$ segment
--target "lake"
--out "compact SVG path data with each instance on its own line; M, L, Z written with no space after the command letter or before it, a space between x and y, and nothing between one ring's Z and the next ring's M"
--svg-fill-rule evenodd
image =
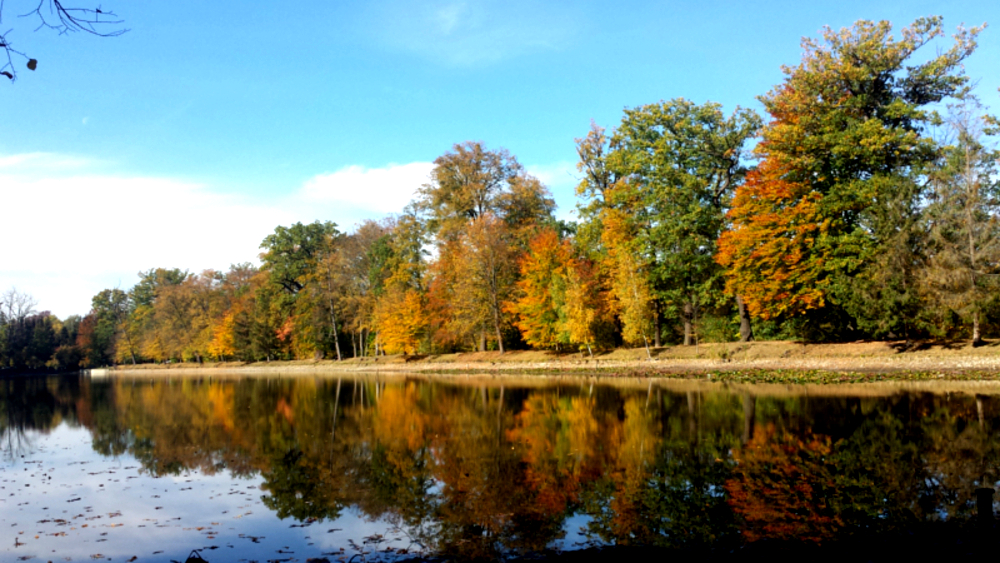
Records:
M887 545L969 546L977 512L976 488L996 486L1000 464L1000 387L994 385L850 386L721 385L698 381L597 378L389 377L49 377L0 379L0 561L183 561L196 549L205 561L384 561L410 558L495 559L593 552L602 546L714 554L747 554L762 550L806 550L878 540Z

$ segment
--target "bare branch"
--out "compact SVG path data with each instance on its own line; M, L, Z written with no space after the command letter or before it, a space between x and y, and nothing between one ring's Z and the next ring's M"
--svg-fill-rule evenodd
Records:
M40 0L35 8L19 17L37 16L39 21L38 29L47 28L52 29L61 34L77 31L81 31L102 37L112 37L121 35L128 31L127 29L110 29L125 23L112 11L105 11L100 6L93 8L65 7L61 0Z
M83 32L100 37L116 37L125 33L129 30L120 26L125 22L112 11L100 7L90 8L63 5L64 0L37 0L37 4L28 12L19 14L19 18L37 18L37 25L33 30L50 29L61 35L73 32ZM14 54L24 58L28 69L33 70L37 67L37 60L29 57L24 53L12 48L9 36L13 28L0 35L0 47L6 57L6 61L1 57L0 75L4 76L13 82L17 77L17 68L14 62ZM5 5L5 0L0 0L0 22L2 22Z
M29 294L18 291L16 288L12 288L0 295L0 325L5 324L22 321L29 316L36 312L37 301Z

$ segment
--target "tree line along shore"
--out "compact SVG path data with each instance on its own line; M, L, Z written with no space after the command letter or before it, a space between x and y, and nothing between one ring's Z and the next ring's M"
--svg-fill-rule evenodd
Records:
M1000 331L1000 183L996 169L998 123L978 100L963 66L984 27L961 28L948 40L940 17L920 18L894 36L890 23L866 21L804 41L801 62L784 68L785 80L758 98L767 115L738 107L728 115L718 103L676 99L625 109L620 125L609 130L594 123L576 143L580 179L576 221L557 220L550 191L506 150L471 141L457 144L436 159L428 181L401 214L366 221L348 233L330 221L279 226L261 242L261 265L237 264L224 271L157 268L142 272L133 288L101 290L87 315L60 319L38 309L30 294L12 288L0 296L0 368L64 370L122 364L237 361L378 359L473 352L547 351L593 358L631 347L649 361L667 345L723 350L731 342L794 340L805 342L902 341L904 349L921 340L965 341L977 346Z

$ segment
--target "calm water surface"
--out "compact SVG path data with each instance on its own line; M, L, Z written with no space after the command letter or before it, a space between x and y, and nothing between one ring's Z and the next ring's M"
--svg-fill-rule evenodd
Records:
M995 485L1000 467L1000 398L989 394L872 391L853 396L818 396L753 387L693 386L686 389L660 382L629 387L590 381L513 385L494 380L446 381L331 378L155 379L65 377L0 380L0 561L182 561L195 549L208 561L392 560L416 555L463 559L508 557L615 544L686 548L739 549L762 542L791 541L818 544L867 535L898 534L968 520L975 512L975 488Z

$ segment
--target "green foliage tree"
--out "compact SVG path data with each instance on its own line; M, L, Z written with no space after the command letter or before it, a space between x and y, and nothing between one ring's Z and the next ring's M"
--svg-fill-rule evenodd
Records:
M157 268L139 273L140 280L128 293L129 307L122 330L127 339L127 346L119 350L130 358L138 353L148 360L161 361L173 356L180 360L179 355L173 354L177 331L170 331L168 325L172 317L175 323L187 324L187 311L179 307L177 301L163 296L176 293L173 289L186 283L192 275L187 270Z
M20 291L15 288L11 288L0 295L0 367L13 367L24 368L20 352L24 347L24 342L29 336L30 332L26 324L27 320L36 313L35 308L38 304L31 295Z
M643 263L654 300L653 307L656 318L664 311L683 320L685 345L692 344L694 315L699 306L718 300L721 286L721 269L714 261L715 243L724 226L724 218L732 193L747 171L743 164L744 144L760 125L760 120L752 110L739 108L727 118L718 103L698 105L682 98L626 111L621 124L611 139L612 150L606 156L606 166L619 180L604 193L608 206L620 210L630 232L637 238L639 259ZM607 175L596 170L590 174L601 178ZM594 189L599 189L601 180L593 179ZM659 344L659 329L653 334Z
M340 235L334 223L318 221L307 225L296 223L290 227L278 226L273 234L266 236L260 246L264 251L261 256L264 268L271 272L272 282L280 286L293 295L303 288L302 278L310 272L319 256L329 247L328 239Z
M88 316L91 321L87 329L88 337L86 348L83 352L89 366L109 365L115 363L119 346L128 353L132 363L136 363L134 343L129 333L125 329L130 307L130 299L127 293L117 288L104 290L93 297L91 310Z
M982 345L981 322L984 309L1000 288L1000 188L997 169L1000 153L990 142L984 131L985 122L977 102L970 98L956 108L947 123L953 134L953 141L943 149L939 164L931 174L931 203L926 211L926 230L929 236L925 269L921 271L923 284L931 304L953 310L972 325L972 345Z

